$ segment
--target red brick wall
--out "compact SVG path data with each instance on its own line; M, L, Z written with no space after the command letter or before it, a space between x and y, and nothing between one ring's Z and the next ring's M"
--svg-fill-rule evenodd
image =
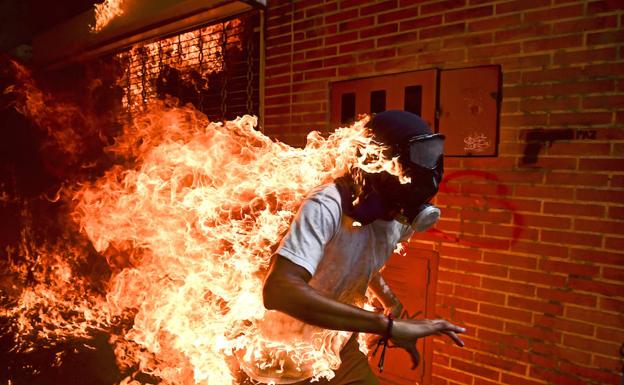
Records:
M446 184L436 200L444 214L435 231L413 242L419 247L435 248L440 254L436 313L469 327L466 349L455 348L441 339L436 341L433 368L433 384L618 384L622 362L618 351L624 340L624 82L624 3L620 0L578 1L572 0L452 0L438 1L404 0L371 1L359 0L269 1L267 15L265 132L293 144L301 145L310 129L329 129L329 81L430 68L453 68L484 64L503 65L503 94L498 158L447 158ZM545 143L535 164L522 163L528 129L572 129L575 139Z

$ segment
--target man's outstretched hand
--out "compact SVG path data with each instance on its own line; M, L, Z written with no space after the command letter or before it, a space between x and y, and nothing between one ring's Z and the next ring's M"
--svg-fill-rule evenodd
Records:
M395 320L391 332L391 340L395 345L404 349L409 353L412 359L413 365L412 369L416 368L419 362L419 354L416 348L416 342L418 338L442 334L446 335L458 346L463 347L464 343L457 334L464 333L466 329L452 324L449 322L441 319L433 320L426 320Z

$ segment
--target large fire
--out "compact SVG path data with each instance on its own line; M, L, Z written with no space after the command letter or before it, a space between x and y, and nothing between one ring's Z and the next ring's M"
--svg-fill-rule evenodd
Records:
M180 106L172 101L154 101L144 111L135 113L106 152L118 162L95 181L64 187L59 196L71 209L68 215L86 239L76 235L36 250L29 246L29 233L23 233L22 250L14 251L23 261L8 264L15 283L6 317L13 322L17 347L28 349L68 338L88 338L95 330L109 333L119 367L127 375L122 384L138 383L132 373L146 373L166 384L233 384L239 381L237 366L249 372L278 373L306 366L312 368L312 375L330 377L340 362L329 347L343 335L339 332L317 331L302 340L284 332L290 329L270 323L277 317L263 308L261 296L262 280L271 256L307 191L340 175L355 165L372 172L388 171L399 176L401 171L396 159L384 159L383 149L370 138L363 119L326 137L312 131L304 148L295 148L271 139L255 129L257 118L248 115L224 123L212 122L191 106ZM49 125L49 111L59 113L58 103L23 78L24 83L3 91L18 95L16 107L33 121ZM83 266L105 259L110 273L98 284ZM63 108L65 114L79 113L76 109ZM50 133L58 141L64 140L60 133ZM95 249L94 257L87 254L90 247ZM76 145L70 135L67 145ZM283 316L280 322L291 322Z

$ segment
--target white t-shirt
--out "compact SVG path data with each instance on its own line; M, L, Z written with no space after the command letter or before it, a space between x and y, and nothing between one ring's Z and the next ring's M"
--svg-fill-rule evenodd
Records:
M309 284L328 297L341 302L362 307L365 302L365 295L368 284L374 273L378 272L392 253L399 242L407 240L412 233L411 227L392 221L377 220L365 226L354 226L354 220L343 214L340 193L334 183L315 188L304 201L276 253L309 271L312 276ZM266 348L247 352L249 357L255 357L241 367L253 380L283 384L297 382L311 377L315 373L328 373L340 365L340 351L351 335L350 332L329 330L306 324L279 311L267 311L262 321L258 323L260 335L266 340Z
M276 253L304 268L312 275L310 285L332 299L345 303L362 306L364 302L366 289L371 278L386 262L399 242L407 240L412 234L411 227L395 221L377 220L365 226L353 226L353 219L343 214L340 194L335 184L329 184L315 188L304 201Z

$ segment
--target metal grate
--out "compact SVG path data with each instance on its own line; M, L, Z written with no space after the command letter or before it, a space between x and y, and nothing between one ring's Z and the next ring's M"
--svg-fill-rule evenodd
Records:
M191 103L213 120L231 119L244 114L258 115L259 97L259 11L252 11L236 18L156 41L136 45L125 51L117 54L116 58L123 69L123 74L118 80L118 85L124 89L122 102L129 114L145 107L150 100L172 96L178 98L183 103Z

